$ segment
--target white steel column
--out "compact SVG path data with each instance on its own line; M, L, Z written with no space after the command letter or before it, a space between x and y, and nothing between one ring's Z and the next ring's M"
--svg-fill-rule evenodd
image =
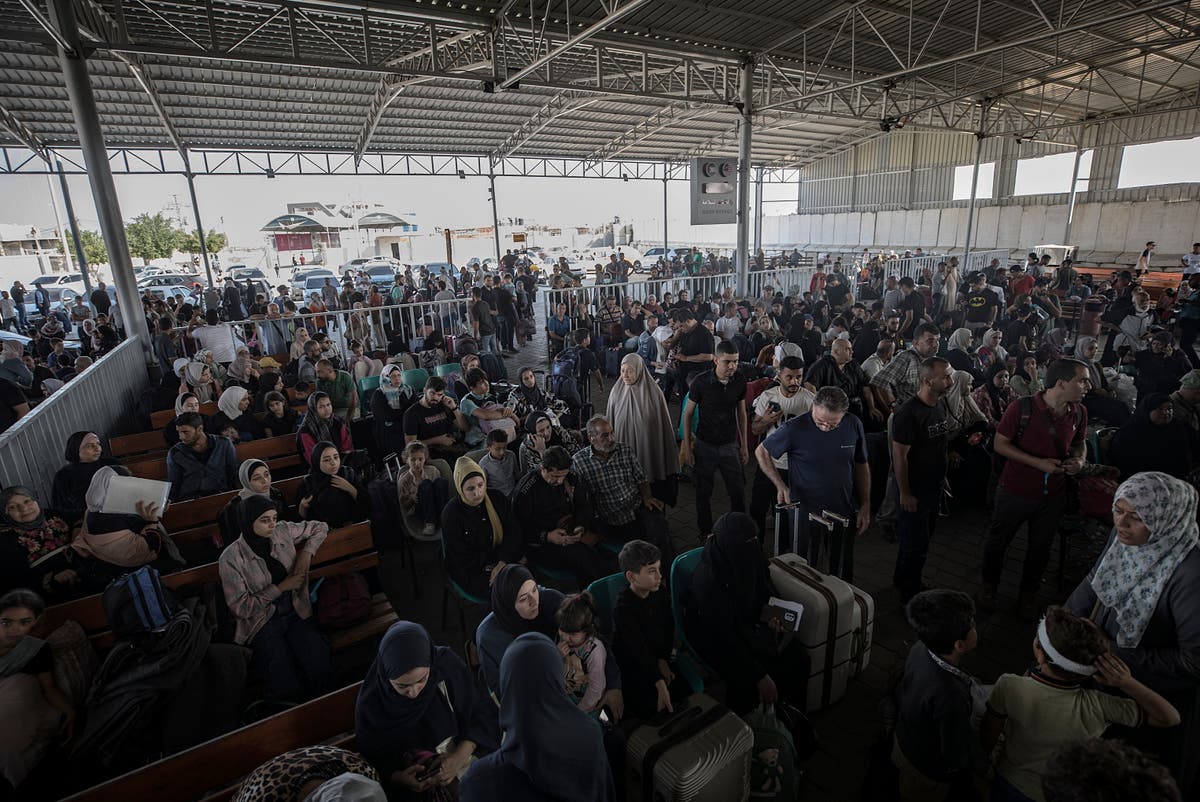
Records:
M745 60L739 66L739 100L740 110L738 184L738 202L735 255L738 292L745 292L748 284L749 242L749 228L750 170L752 154L752 116L754 64L752 60Z
M763 202L763 179L764 167L756 167L755 190L754 215L754 254L757 255L758 251L762 248Z
M963 262L964 268L968 265L972 249L974 220L981 155L984 138L982 134L976 134L976 141L975 154L972 177L970 200L964 247L964 255Z
M138 336L146 364L155 364L149 336L132 266L117 194L99 121L99 116L90 80L78 25L70 0L52 0L50 7L51 16L62 39L58 53L86 167L101 231L106 245L126 336Z
M1066 220L1064 228L1063 240L1061 244L1069 246L1071 237L1073 219L1076 203L1083 144L1084 127L1081 123L1076 137L1077 145L1075 152Z

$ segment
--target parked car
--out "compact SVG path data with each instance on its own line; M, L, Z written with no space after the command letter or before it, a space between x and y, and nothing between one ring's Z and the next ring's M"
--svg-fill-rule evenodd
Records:
M334 279L335 284L339 283L337 276L330 270L323 268L317 268L309 270L299 270L294 272L290 280L290 284L293 296L302 291L308 286L308 279L318 277L323 279L314 286L318 289L324 285L323 278L329 278Z
M645 271L648 272L657 262L660 258L664 258L668 263L672 261L677 254L682 256L688 253L687 249L673 248L654 247L648 249L644 252L640 261Z
M432 278L446 276L453 280L458 280L460 273L459 269L451 263L445 262L432 262L423 265L428 271ZM419 269L420 265L416 265L413 269Z
M303 285L299 285L293 282L291 292L293 300L300 300L307 299L313 293L320 293L325 284L325 280L331 278L335 279L333 283L340 290L341 288L333 275L310 275L305 278Z
M248 278L253 279L261 279L265 280L269 277L259 268L255 267L249 267L243 264L231 266L228 272L228 276L238 281L243 281Z
M77 283L82 284L83 278L82 273L70 273L68 274L52 274L40 276L36 278L30 283L34 286L53 286Z
M398 269L390 262L385 262L373 261L363 265L362 269L372 284L383 286L391 286L394 282Z
M2 329L0 329L0 342L9 341L15 341L21 343L23 348L28 348L31 341L29 337ZM80 349L80 345L78 339L64 340L64 348L73 355L78 356Z

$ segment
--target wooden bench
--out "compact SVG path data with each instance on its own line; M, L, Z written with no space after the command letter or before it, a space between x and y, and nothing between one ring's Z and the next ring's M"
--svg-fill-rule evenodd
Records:
M167 444L161 430L152 430L113 438L110 442L110 449L113 456L124 462L137 455L167 450Z
M363 522L331 531L314 557L309 575L311 583L318 579L376 567L380 561L374 546L370 524ZM47 631L52 631L68 620L76 621L88 634L93 646L100 650L110 648L116 638L110 632L102 594L96 594L50 607L43 614ZM332 649L343 648L385 630L395 619L395 615L383 594L378 594L373 600L372 615L362 624L336 632L331 640ZM161 576L162 583L173 590L180 591L220 582L219 562L213 562Z
M194 527L216 522L220 513L238 491L230 491L194 499L171 503L162 517L162 524L171 535ZM294 503L301 482L304 477L294 477L273 482L272 487L280 491L288 504Z
M248 459L260 459L267 463L272 472L302 465L303 461L296 451L296 436L290 434L241 443L235 446L236 457L239 463ZM125 465L134 476L161 481L167 481L168 471L165 454Z
M242 781L263 763L292 750L316 744L324 744L352 749L354 742L354 709L361 686L359 682L279 713L65 798L65 802L107 802L118 799L223 802L234 798Z
M159 430L176 417L174 408L152 412L150 417L152 429ZM218 410L216 402L208 402L201 405L199 409L200 414L208 416L215 415Z

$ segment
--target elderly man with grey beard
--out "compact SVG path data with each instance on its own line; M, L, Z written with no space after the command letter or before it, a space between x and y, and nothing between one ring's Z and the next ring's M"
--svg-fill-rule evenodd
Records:
M602 535L623 543L636 539L648 540L659 548L666 564L675 554L663 512L665 504L654 497L637 454L631 446L616 441L611 423L605 416L597 415L587 421L586 428L589 445L574 455L571 469L591 499L593 508L593 528Z

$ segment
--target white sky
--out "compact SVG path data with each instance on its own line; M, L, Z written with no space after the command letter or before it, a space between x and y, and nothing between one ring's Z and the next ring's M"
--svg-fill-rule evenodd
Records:
M308 201L381 203L396 214L415 213L420 230L428 232L438 227L465 228L492 225L486 178L429 177L285 176L277 177L201 176L195 181L204 227L225 232L234 246L261 246L260 226L286 210L286 203ZM618 216L624 221L662 219L662 183L655 180L497 178L499 217L520 217L553 226L597 225ZM1200 138L1126 147L1120 178L1120 187L1200 181ZM194 227L186 183L180 175L116 176L122 214L126 221L143 212L183 213L186 227ZM56 223L45 176L0 176L0 221L52 229ZM1018 163L1017 195L1068 192L1074 155L1070 152ZM96 229L98 225L86 176L68 178L81 228ZM764 186L764 215L794 213L796 185L768 184ZM670 181L668 192L670 227L679 232L688 222L688 181ZM955 168L954 199L969 199L972 165ZM991 197L995 163L981 164L979 198ZM1092 156L1089 150L1082 158L1080 191L1084 190Z
M430 232L437 227L466 228L492 225L487 178L428 177L284 176L278 177L200 176L195 182L204 228L225 231L233 245L258 246L263 239L259 229L271 219L286 212L287 202L381 203L396 214L415 213L420 230ZM499 218L518 217L556 226L599 225L619 215L623 221L662 217L662 181L655 180L496 178ZM141 213L166 211L173 218L178 203L189 229L194 227L186 179L169 175L115 176L123 218L129 220ZM45 176L0 176L0 221L52 228L56 223ZM96 229L98 225L86 176L68 177L80 228ZM669 223L677 229L688 222L688 181L676 180L668 183ZM768 185L764 185L764 202L776 196L787 200L781 203L763 202L766 215L795 212L796 185Z

